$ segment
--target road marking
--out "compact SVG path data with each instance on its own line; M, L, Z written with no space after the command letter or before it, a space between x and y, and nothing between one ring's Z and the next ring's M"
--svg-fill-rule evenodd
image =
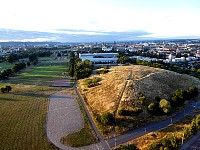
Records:
M105 142L107 145L110 150L110 147L106 139Z

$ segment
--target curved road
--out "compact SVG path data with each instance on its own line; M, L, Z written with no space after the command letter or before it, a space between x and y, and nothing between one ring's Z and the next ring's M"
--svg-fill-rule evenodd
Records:
M159 122L150 124L143 127L112 138L107 140L104 140L104 139L99 132L94 123L92 118L89 113L86 107L81 95L77 89L75 84L74 88L78 96L80 101L84 108L91 124L96 134L96 135L100 141L99 143L79 148L74 148L63 145L60 141L61 137L62 137L68 134L73 133L78 131L83 127L84 123L80 110L75 97L73 95L64 93L63 91L57 92L59 93L54 94L50 97L49 106L49 110L47 114L47 136L50 141L59 148L63 150L109 150L109 149L132 140L148 133L154 131L161 129L181 119L185 116L192 112L195 108L200 107L200 103L198 102L192 103L181 112L174 116L166 120Z
M115 137L107 140L108 143L111 148L113 148L118 145L125 143L139 137L144 135L150 132L158 130L163 128L171 124L172 123L176 122L181 119L185 116L192 112L196 107L200 107L200 103L194 102L188 106L181 112L170 118L160 122L153 123L137 129Z
M188 141L184 143L180 149L181 150L200 150L200 132L199 132Z

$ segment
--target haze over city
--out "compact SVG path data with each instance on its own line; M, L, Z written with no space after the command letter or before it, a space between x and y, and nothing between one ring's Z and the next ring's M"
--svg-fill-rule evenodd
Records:
M126 40L162 39L179 38L200 38L200 33L199 27L200 25L200 0L150 0L152 1L144 0L67 0L31 0L27 1L23 0L7 0L1 2L0 17L0 41L48 41L71 42L121 41Z

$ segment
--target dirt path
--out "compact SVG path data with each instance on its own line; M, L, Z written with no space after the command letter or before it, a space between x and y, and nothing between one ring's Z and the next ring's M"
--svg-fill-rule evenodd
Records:
M63 94L66 92L62 91L58 92L58 93L51 95L49 102L49 109L47 115L47 125L46 130L48 139L56 146L61 149L64 150L101 150L103 149L101 145L99 144L95 144L88 146L77 148L68 147L64 145L59 141L62 137L75 132L79 131L84 126L84 122L78 105L76 99L74 95L68 94Z

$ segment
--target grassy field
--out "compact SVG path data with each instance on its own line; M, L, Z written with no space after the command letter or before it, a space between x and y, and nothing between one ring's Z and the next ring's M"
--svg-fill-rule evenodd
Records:
M6 62L2 62L4 63L0 63L0 71L4 70L5 69L12 68L13 66L13 64Z
M35 67L31 69L31 68L25 71L24 71L17 76L17 80L14 78L10 79L10 82L18 84L19 83L21 83L29 85L43 85L50 86L53 80L59 79L62 77L62 73L67 71L67 64L64 59L61 61L55 60L53 61L48 61L42 62Z
M24 149L35 150L46 150L56 149L52 144L48 142L45 131L46 117L46 113L48 109L48 99L49 95L58 91L62 89L60 88L49 87L52 81L52 80L61 78L62 72L67 70L66 69L67 64L63 61L58 61L50 62L46 61L33 68L28 69L23 71L23 73L11 78L3 83L1 83L1 87L7 85L11 85L13 89L10 93L0 94L0 149L5 150L20 150Z
M42 61L52 61L56 59L53 57L39 57L39 59L37 60Z
M134 129L149 123L165 119L170 116L165 115L163 116L153 116L147 112L145 106L141 105L138 99L139 92L143 93L146 98L146 103L147 107L153 101L156 96L163 98L169 99L170 96L175 90L180 89L186 90L190 87L196 87L200 90L200 83L199 79L187 75L179 74L174 72L145 66L136 65L132 66L123 66L111 67L109 72L107 74L93 75L100 78L101 78L100 85L94 87L88 88L84 83L84 79L79 81L79 88L83 96L87 102L91 111L95 119L95 115L100 115L105 112L109 112L113 113L117 108L117 110L124 109L133 110L137 107L142 108L144 111L137 116L116 116L117 129L119 134L122 132L132 129ZM120 100L120 94L125 84L127 81L127 85ZM180 111L181 107L173 111L173 113ZM120 101L119 107L117 107L117 103Z

